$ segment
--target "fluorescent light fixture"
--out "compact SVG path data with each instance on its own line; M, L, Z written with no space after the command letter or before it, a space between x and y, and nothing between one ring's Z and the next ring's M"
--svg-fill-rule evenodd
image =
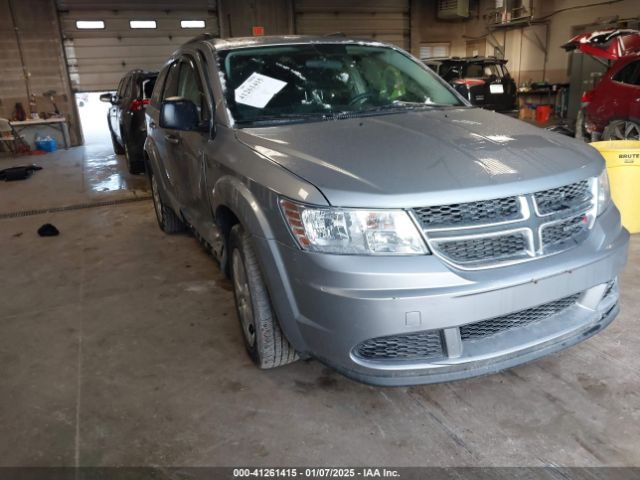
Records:
M104 21L100 20L80 20L76 21L76 28L79 29L104 29L105 25Z
M181 28L185 29L192 28L205 28L206 24L204 20L181 20L180 22Z
M153 29L157 28L156 21L154 20L132 20L128 23L130 23L130 28L135 29Z

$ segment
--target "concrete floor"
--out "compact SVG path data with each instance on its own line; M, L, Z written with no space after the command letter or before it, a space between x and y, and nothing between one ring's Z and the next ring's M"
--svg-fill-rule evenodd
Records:
M45 168L25 182L0 183L0 288L0 466L245 465L415 465L460 466L562 465L567 466L640 465L640 325L638 321L640 276L640 236L632 239L629 264L622 278L622 314L605 332L569 350L501 374L456 383L406 388L375 388L355 383L311 360L270 371L258 371L244 352L230 287L215 263L189 235L166 236L157 227L144 178L123 174L122 159L114 157L108 145L89 148L74 148L34 159ZM7 213L123 199L139 200L124 204L8 218ZM49 221L61 231L60 237L39 238L36 229ZM0 160L0 167L33 160L24 156L20 161Z

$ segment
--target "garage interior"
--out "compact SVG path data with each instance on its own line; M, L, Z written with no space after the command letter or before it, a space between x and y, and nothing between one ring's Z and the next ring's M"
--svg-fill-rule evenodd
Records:
M115 155L106 120L109 105L99 101L98 94L115 91L121 78L131 69L159 70L175 49L203 31L218 36L342 34L394 44L420 58L494 56L509 60L506 65L522 96L510 115L543 128L575 129L583 91L593 88L606 69L600 61L560 47L576 35L600 30L640 28L640 6L636 0L599 1L589 0L351 0L139 0L0 0L0 116L20 126L2 137L1 169L34 163L43 168L23 181L0 182L1 301L0 318L0 467L243 466L360 465L421 466L632 467L640 465L640 370L638 313L640 309L640 239L632 234L627 266L620 278L621 313L607 330L570 349L497 374L450 383L396 388L370 386L353 381L311 358L272 370L258 370L245 352L234 305L233 287L215 261L189 233L167 236L158 229L147 176L128 174L123 155ZM530 111L553 94L551 120L540 123ZM45 123L24 126L16 116L16 103ZM45 238L36 232L44 224L54 224L60 235ZM149 28L132 29L130 21L152 22ZM538 88L547 92L528 103L527 95ZM78 28L79 22L94 22L93 28ZM183 21L195 21L196 28L183 28ZM55 151L41 152L42 141Z

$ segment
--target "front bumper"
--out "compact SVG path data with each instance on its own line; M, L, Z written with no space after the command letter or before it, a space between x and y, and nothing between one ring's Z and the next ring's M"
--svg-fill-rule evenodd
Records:
M460 270L445 264L435 256L405 257L370 257L315 254L288 247L274 240L255 238L274 308L286 335L297 350L311 355L348 376L366 383L382 385L411 385L455 380L495 372L535 359L578 343L606 327L618 313L618 288L607 289L622 269L627 257L628 233L620 227L620 218L616 208L609 208L596 222L588 238L582 244L560 254L521 264L478 271ZM443 344L443 356L433 360L363 358L354 352L358 345L373 338L402 335L435 330L440 333ZM573 295L577 299L571 306L533 323L482 338L462 340L459 327L533 308Z

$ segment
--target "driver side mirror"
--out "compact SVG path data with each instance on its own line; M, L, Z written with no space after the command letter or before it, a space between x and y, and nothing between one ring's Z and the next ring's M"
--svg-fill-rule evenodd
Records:
M162 103L160 111L159 124L161 128L186 131L201 131L205 129L200 120L200 115L196 106L192 101L179 97L172 97L167 99Z
M100 101L108 103L115 103L115 96L110 93L104 93L99 96Z

